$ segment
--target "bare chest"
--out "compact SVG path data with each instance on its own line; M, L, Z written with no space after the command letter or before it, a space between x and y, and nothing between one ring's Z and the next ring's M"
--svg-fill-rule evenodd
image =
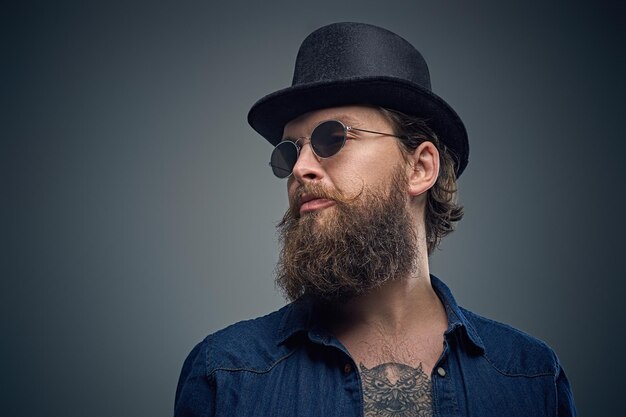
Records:
M432 392L431 379L423 369L421 364L414 366L397 362L386 362L369 368L361 363L359 371L361 376L364 405L364 415L369 417L376 416L395 417L422 416L432 416Z
M365 340L348 342L346 346L359 369L363 391L365 416L405 417L412 416L432 416L432 389L430 375L443 350L443 335L439 340L435 340L431 337L424 340Z

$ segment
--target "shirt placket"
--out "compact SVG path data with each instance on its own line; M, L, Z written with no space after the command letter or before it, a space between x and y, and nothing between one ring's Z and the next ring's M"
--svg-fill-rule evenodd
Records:
M364 417L364 410L363 395L360 375L354 361L343 345L334 337L316 332L310 332L309 337L312 342L338 350L342 358L333 366L339 366L341 370L343 388L347 395L348 400L344 402L344 406L337 410L337 416L346 417Z
M454 376L450 365L449 356L449 351L448 342L445 340L443 353L431 372L432 397L433 403L433 417L459 417L460 415L457 403L455 382L453 379Z

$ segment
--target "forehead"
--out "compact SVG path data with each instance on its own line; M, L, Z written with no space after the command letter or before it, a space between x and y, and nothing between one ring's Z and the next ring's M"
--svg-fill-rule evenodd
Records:
M307 136L318 123L327 120L341 120L345 125L357 127L366 125L370 128L384 124L389 124L377 108L366 106L344 106L342 107L336 107L317 110L306 113L292 120L285 125L283 132L283 138L288 137L296 137Z

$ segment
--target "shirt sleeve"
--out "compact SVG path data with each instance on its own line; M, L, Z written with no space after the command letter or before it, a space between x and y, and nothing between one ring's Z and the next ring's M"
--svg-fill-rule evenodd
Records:
M194 347L184 362L179 379L176 392L174 408L174 417L213 417L215 414L214 407L215 401L215 391L213 386L207 375L207 340L205 340Z
M556 377L557 403L557 417L576 417L577 415L572 392L570 385L563 368L559 364L559 371Z

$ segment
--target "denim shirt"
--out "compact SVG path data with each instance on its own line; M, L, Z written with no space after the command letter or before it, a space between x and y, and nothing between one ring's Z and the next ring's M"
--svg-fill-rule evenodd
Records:
M298 416L355 417L364 415L364 400L360 374L355 363L344 346L320 325L311 303L302 298L266 316L237 323L208 336L191 351L183 365L175 397L175 416ZM484 318L458 306L447 286L431 274L432 284L447 312L448 328L444 335L444 351L431 372L433 416L512 417L575 416L576 412L569 383L556 355L545 343L509 326Z

